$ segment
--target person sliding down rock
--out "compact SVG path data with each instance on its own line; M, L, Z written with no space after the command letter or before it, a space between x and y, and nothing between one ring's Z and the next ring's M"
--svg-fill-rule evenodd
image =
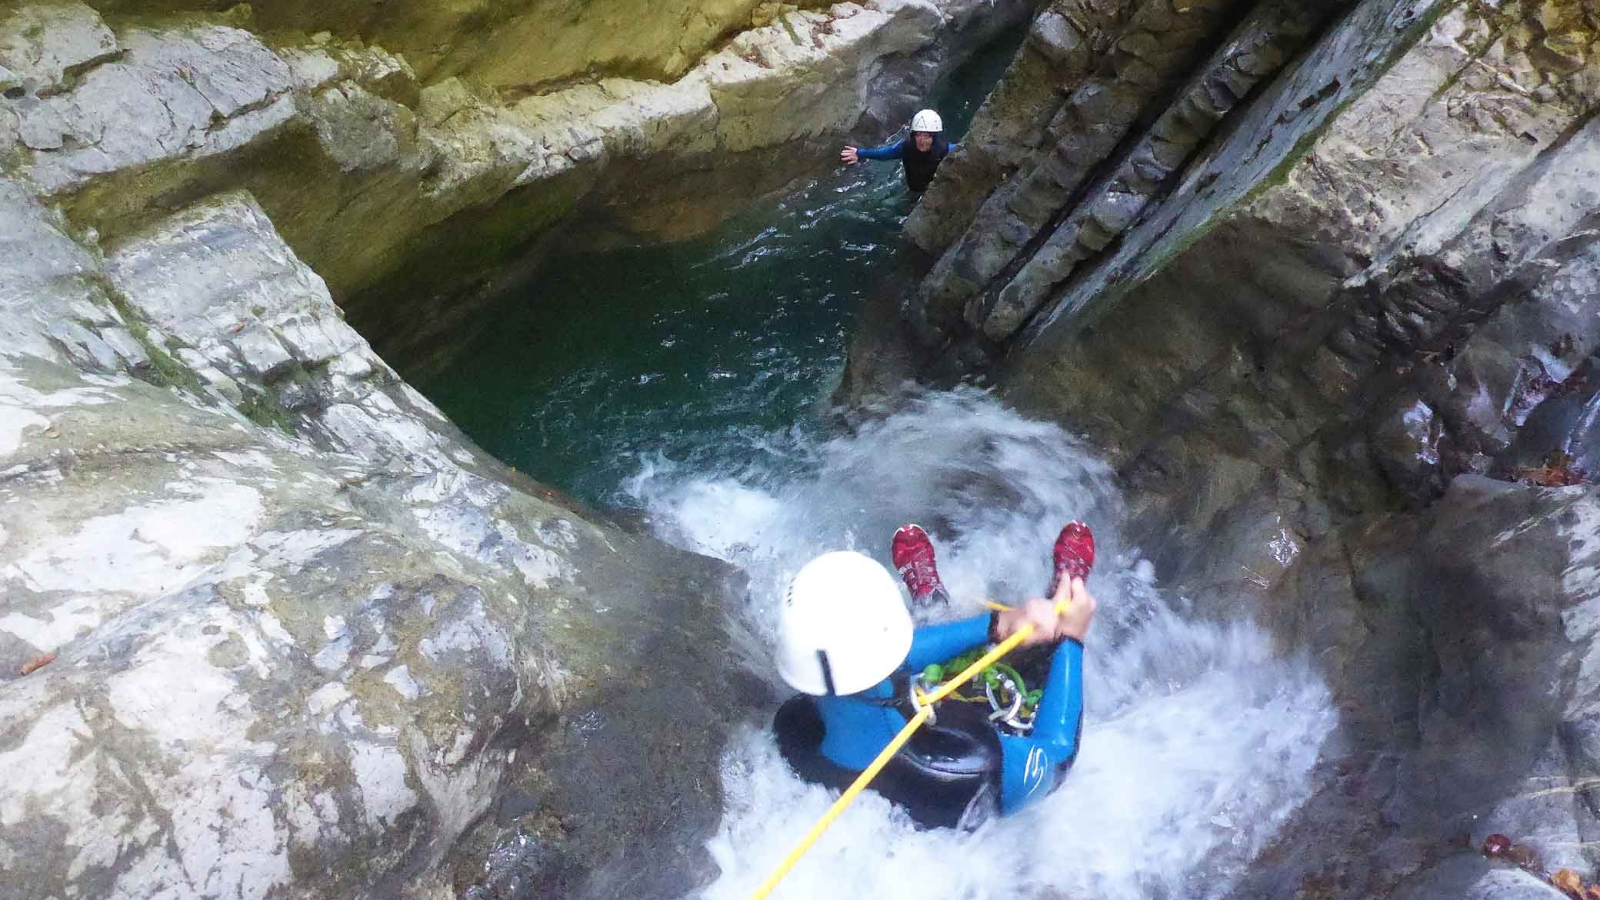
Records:
M774 730L781 753L801 778L842 790L877 757L915 713L911 688L921 679L924 690L932 690L927 671L938 672L938 664L1007 638L1029 623L1035 630L1020 646L1055 645L1042 692L1027 692L1015 670L997 663L987 675L988 703L947 699L876 777L871 786L925 827L975 827L994 813L1013 814L1058 788L1076 756L1081 731L1083 642L1098 605L1084 584L1095 559L1090 528L1076 521L1063 528L1054 546L1054 572L1049 599L1032 599L1005 611L915 629L890 572L867 555L846 551L825 553L805 565L791 581L780 612L777 666L782 679L801 693L784 704L775 717ZM913 597L923 601L943 593L930 540L920 526L907 525L894 535L893 559ZM1071 601L1059 617L1053 610L1063 599ZM1031 715L1023 714L1024 699L1031 700Z
M929 186L939 165L950 152L959 146L949 143L943 132L942 120L934 110L922 110L913 117L911 125L911 137L878 147L864 149L851 146L844 147L840 155L841 162L853 166L863 159L880 160L901 159L907 185L911 192L920 194Z

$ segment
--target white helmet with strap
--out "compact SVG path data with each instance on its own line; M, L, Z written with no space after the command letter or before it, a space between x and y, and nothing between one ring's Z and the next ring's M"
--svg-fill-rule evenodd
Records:
M938 113L930 109L925 109L916 113L911 122L911 131L916 132L926 132L935 133L943 131L942 120Z
M853 551L837 551L823 554L805 565L791 581L780 612L777 664L780 675L791 687L811 695L846 695L863 691L891 675L905 659L911 646L913 624L894 578L884 566L869 557Z

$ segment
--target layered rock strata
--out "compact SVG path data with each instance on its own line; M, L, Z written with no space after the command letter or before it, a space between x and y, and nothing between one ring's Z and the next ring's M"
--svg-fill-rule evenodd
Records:
M1589 3L1368 0L1351 4L1234 4L1209 55L1163 68L1148 61L1193 46L1176 36L1149 43L1140 14L1206 14L1202 4L1051 3L1021 54L907 228L938 261L903 307L927 339L925 375L984 374L1015 404L1089 433L1121 469L1134 515L1129 531L1163 576L1204 614L1267 621L1288 650L1313 654L1334 686L1345 720L1325 765L1326 786L1237 895L1478 896L1549 891L1527 875L1466 858L1489 830L1527 838L1545 867L1593 868L1594 682L1590 668L1595 437L1600 151L1600 15ZM1123 73L1134 54L1161 76ZM1122 104L1096 107L1114 80Z

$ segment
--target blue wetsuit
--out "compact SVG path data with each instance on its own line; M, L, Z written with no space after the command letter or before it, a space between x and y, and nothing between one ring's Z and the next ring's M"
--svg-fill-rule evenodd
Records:
M1000 811L1010 814L1051 793L1070 766L1077 753L1082 711L1082 643L1068 638L1055 649L1031 733L1026 736L998 734L1000 749ZM820 754L836 766L853 771L864 770L908 721L899 705L890 705L896 696L892 677L858 694L814 698L824 729ZM946 661L988 641L991 618L985 615L917 629L901 672L918 672L929 664Z
M857 156L862 159L880 160L903 159L911 139L907 137L875 148L857 148ZM959 143L949 143L948 152L952 152L959 148Z

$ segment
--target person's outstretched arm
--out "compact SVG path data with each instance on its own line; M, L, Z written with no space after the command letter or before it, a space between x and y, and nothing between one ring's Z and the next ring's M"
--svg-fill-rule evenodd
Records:
M1031 732L1025 737L1002 734L1001 809L1007 813L1013 812L1049 794L1070 768L1079 750L1083 709L1082 671L1084 647L1082 643L1098 605L1080 578L1065 579L1053 600L1070 599L1067 609L1060 617L1057 632L1062 641L1055 651Z
M854 165L861 159L881 160L898 159L903 159L906 139L902 139L874 148L859 148L851 146L845 146L841 152L841 161L848 165Z
M914 631L910 650L903 665L914 673L931 664L944 662L988 641L990 636L991 615L985 614L969 618L919 627Z
M1070 768L1078 752L1083 706L1082 681L1083 644L1068 638L1055 651L1032 731L1026 737L1002 734L1001 810L1010 814L1049 794Z

